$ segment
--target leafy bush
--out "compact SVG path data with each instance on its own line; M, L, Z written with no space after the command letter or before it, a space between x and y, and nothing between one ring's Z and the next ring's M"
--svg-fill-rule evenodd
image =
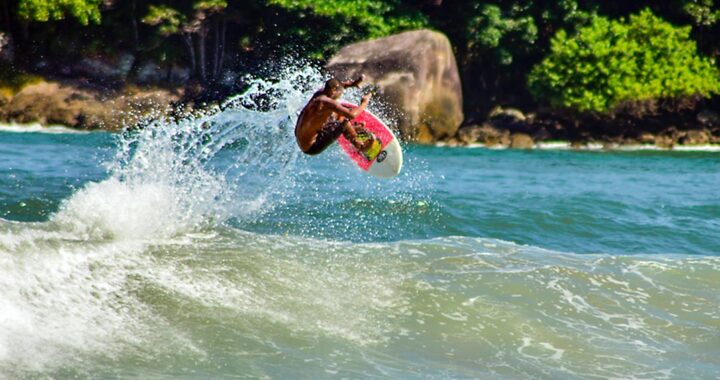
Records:
M500 64L507 65L513 62L513 53L517 50L522 51L522 47L536 43L538 32L534 18L526 12L507 15L500 6L493 4L485 4L475 3L473 17L470 18L467 27L468 51L471 58L475 59L479 56L486 55L487 51L497 48L496 55Z
M581 28L572 36L561 30L552 38L550 54L540 63L533 68L528 79L530 90L537 99L548 100L552 106L578 110L605 113L612 112L620 103L660 99L675 99L692 96L708 97L720 93L720 72L711 59L700 56L697 51L696 43L690 37L691 27L677 27L654 15L651 11L646 9L635 15L631 15L629 21L622 19L612 21L602 17L595 17L589 26Z
M271 4L290 10L299 11L308 11L318 16L335 19L343 23L351 22L358 28L360 33L369 37L382 37L398 31L424 27L428 23L426 17L416 9L405 7L399 0L266 0Z
M51 20L59 20L64 19L66 15L70 15L77 19L83 25L87 25L91 22L95 24L99 24L101 19L100 8L102 4L102 0L58 0L54 1L40 0L20 0L18 7L19 15L23 20L45 22Z

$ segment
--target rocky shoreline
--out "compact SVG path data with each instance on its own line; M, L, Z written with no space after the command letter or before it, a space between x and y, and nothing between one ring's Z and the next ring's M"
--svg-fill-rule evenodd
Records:
M609 120L591 121L584 125L582 119L568 121L555 115L525 114L516 109L503 109L497 106L483 123L462 126L453 137L443 140L441 144L447 146L467 146L471 145L487 147L525 149L547 146L566 146L576 149L615 149L645 147L656 147L660 149L671 149L684 146L720 146L720 114L707 109L693 114L685 114L680 127L672 124L675 120L669 119L663 127L661 118L651 125L640 119L625 124L623 120L615 121L622 126L612 130L607 127Z
M476 108L464 104L461 80L451 44L446 35L430 30L415 30L373 40L359 42L345 46L329 59L325 68L328 73L343 78L354 78L363 73L377 96L374 100L388 106L396 120L387 120L398 128L402 139L422 144L441 144L447 146L485 146L491 148L526 149L547 146L565 146L578 149L598 148L611 149L626 147L651 146L666 149L682 146L720 145L720 99L703 99L694 97L640 101L624 104L611 114L584 114L567 110L530 108L523 111L513 108L496 107L486 114L467 115L463 111ZM160 118L187 115L197 109L194 100L216 100L224 96L216 89L199 86L189 78L187 70L175 67L164 71L152 65L142 65L137 73L130 75L134 56L122 55L113 62L87 58L66 70L57 65L56 69L67 74L57 79L30 76L21 86L11 76L0 83L0 123L21 124L61 125L82 130L104 130L115 131L142 126L146 122Z
M399 117L394 122L403 139L423 144L442 144L448 146L463 146L474 145L526 149L550 142L566 141L573 147L603 146L608 147L654 145L665 149L683 145L696 146L720 143L720 116L711 109L718 109L717 101L696 96L667 99L650 99L623 103L611 112L602 114L583 113L571 110L542 109L543 105L530 106L530 112L523 112L519 109L496 107L486 114L468 115L463 112L479 108L464 104L461 79L450 42L443 34L428 30L415 30L379 39L355 43L344 47L331 58L326 66L327 71L342 78L355 77L361 73L366 74L366 82L376 88L379 101L391 106Z
M171 89L156 87L140 87L129 85L117 90L82 85L78 82L39 79L25 85L16 92L0 91L0 122L10 124L21 124L38 123L45 126L52 125L59 125L82 130L101 130L116 131L141 125L145 121L171 115L186 108L181 103L183 93L181 89Z
M720 146L720 115L712 110L706 109L694 114L684 115L685 121L678 127L674 125L647 127L635 125L609 133L607 127L594 125L587 127L577 120L568 120L549 114L524 113L517 109L496 107L482 123L462 125L452 137L422 142L451 147L476 146L492 148L533 149L669 149L687 147L706 148L711 151ZM0 123L21 124L60 125L80 130L98 130L117 131L142 125L144 121L190 112L193 106L182 103L183 89L128 86L118 90L91 87L67 81L39 80L25 86L15 93L0 92Z
M703 110L695 115L694 127L681 129L672 126L612 135L598 133L593 135L593 129L585 129L576 125L569 128L561 120L547 116L538 117L535 113L525 114L517 109L496 107L482 123L461 126L452 137L430 142L437 145L454 147L471 146L493 148L532 149L633 149L669 149L687 147L703 148L709 150L720 149L720 116L713 111ZM85 88L75 83L43 80L27 85L14 94L0 94L0 122L11 125L37 123L44 126L60 125L79 130L99 130L116 131L141 125L145 121L191 111L192 107L181 103L183 89L175 89L127 87L121 90Z

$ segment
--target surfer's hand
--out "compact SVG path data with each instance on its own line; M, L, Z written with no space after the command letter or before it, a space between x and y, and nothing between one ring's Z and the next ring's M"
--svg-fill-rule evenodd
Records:
M343 82L344 87L348 88L353 87L359 88L361 83L364 81L365 77L364 73L363 75L362 73L358 78L353 81L351 81Z
M367 103L370 99L372 97L372 93L369 93L361 97L362 101L362 102Z

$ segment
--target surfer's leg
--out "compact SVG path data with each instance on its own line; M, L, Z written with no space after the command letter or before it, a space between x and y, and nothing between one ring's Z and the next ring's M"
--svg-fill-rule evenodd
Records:
M343 122L333 120L325 124L315 137L315 140L311 146L305 153L311 155L316 155L322 152L338 138L345 131L345 123Z
M348 120L344 120L346 121L343 121L343 136L349 141L354 144L356 148L358 148L357 144L358 140L357 132L356 131Z
M374 140L373 134L364 129L365 123L363 122L352 125L349 121L345 121L345 126L344 133L345 138L353 144L355 148L361 151L367 150L372 144ZM362 134L364 138L360 139L359 135Z

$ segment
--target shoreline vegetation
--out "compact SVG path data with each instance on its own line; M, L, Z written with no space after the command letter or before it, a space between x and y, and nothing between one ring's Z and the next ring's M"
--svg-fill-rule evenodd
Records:
M271 76L284 68L289 58L322 67L344 46L364 40L391 36L407 30L429 29L442 33L449 40L456 62L462 89L461 108L465 118L456 132L431 134L420 142L450 146L476 146L522 148L558 146L557 141L566 141L569 148L653 146L661 148L720 146L720 39L720 3L703 0L680 0L676 3L567 0L546 5L516 0L503 0L491 3L452 4L441 0L254 0L240 3L221 0L184 0L168 4L153 0L112 1L80 0L68 2L23 0L3 3L0 15L0 122L62 125L83 130L101 129L115 131L155 118L187 115L244 90L244 75Z

